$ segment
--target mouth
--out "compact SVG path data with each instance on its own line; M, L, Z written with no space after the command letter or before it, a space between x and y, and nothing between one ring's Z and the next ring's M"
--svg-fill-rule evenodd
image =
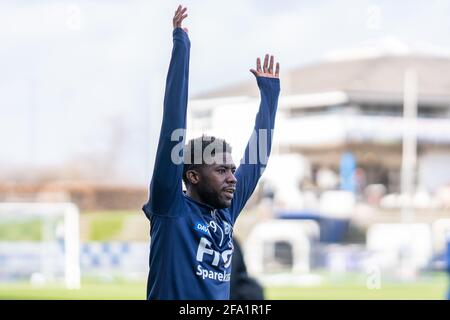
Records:
M229 199L232 199L234 195L234 193L236 189L235 187L231 187L223 189L224 191L225 196Z

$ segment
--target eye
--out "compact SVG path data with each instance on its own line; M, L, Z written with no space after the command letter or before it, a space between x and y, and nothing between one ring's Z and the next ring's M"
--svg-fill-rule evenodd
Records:
M224 174L225 173L225 169L221 168L219 168L218 171L220 174Z

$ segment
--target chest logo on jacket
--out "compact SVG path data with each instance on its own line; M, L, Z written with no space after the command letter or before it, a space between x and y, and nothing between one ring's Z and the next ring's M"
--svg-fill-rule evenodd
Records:
M203 233L207 235L209 235L209 233L208 226L201 222L197 222L196 224L195 222L195 226L194 229Z
M204 237L202 237L198 246L196 257L197 262L204 262L205 257L210 257L208 260L212 259L211 265L217 267L221 264L220 266L224 268L229 268L231 264L232 256L233 251L232 242L229 242L228 249L220 252L216 250L212 249L212 244L209 240ZM205 269L198 263L196 274L200 276L204 279L206 278L220 281L230 281L230 273L227 273L225 269L220 272Z

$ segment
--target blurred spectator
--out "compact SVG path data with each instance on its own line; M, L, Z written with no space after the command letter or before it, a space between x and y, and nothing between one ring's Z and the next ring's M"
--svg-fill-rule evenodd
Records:
M355 176L356 191L356 195L358 200L362 200L364 195L364 190L367 184L367 180L365 170L359 167L355 170Z
M247 270L240 245L235 237L233 240L234 245L234 249L232 261L232 267L230 289L230 300L264 300L264 292L262 286L253 278L248 275Z

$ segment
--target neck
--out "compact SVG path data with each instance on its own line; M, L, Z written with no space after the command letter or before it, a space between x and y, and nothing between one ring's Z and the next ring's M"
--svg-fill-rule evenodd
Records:
M186 194L187 196L200 203L205 205L209 205L207 204L206 204L196 191L191 188L189 189L187 189Z

